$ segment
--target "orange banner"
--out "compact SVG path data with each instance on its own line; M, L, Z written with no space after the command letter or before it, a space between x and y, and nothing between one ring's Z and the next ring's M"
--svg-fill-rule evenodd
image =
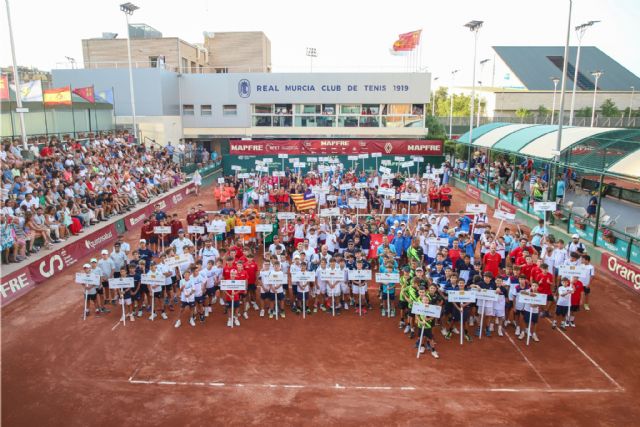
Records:
M10 98L9 92L8 77L7 75L2 75L0 78L0 100L9 100Z
M70 86L61 88L49 89L43 91L44 101L44 105L71 105L72 103L71 91Z

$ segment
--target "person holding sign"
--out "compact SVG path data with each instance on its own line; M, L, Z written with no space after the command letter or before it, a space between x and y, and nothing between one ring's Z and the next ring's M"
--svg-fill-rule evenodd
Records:
M283 283L275 283L270 285L269 299L271 300L269 318L271 319L275 315L277 310L277 317L287 318L284 311L285 299L285 295ZM278 276L276 275L285 274L282 270L282 266L280 262L272 260L271 267L272 265L271 275Z
M181 316L186 311L189 315L189 324L193 327L195 327L194 313L195 305L195 281L191 279L192 273L191 269L184 270L183 276L179 283L179 288L178 292L181 302L181 306L178 318L175 324L175 328L179 328L181 325Z
M562 317L562 321L560 324L560 329L566 332L566 327L569 320L569 310L571 306L571 296L574 290L570 283L570 279L567 277L561 277L560 285L557 290L557 299L555 317L552 323L552 329L556 329L558 319Z
M425 353L425 347L429 349L431 354L436 360L440 357L436 349L436 344L432 330L434 318L425 316L425 315L416 314L415 316L417 328L424 332L421 333L426 342L426 346L420 346L420 342L420 340L416 341L416 345L421 347L419 349L420 353ZM417 297L419 301L426 306L431 304L438 305L431 301L431 294L425 292L425 288L421 286L418 291Z
M453 302L452 318L453 324L459 323L463 325L466 325L470 315L470 307L471 303L459 303ZM458 279L457 285L458 285L457 291L466 291L470 289L465 283L464 279ZM462 332L461 330L460 333L464 333L464 338L469 342L473 341L467 330L465 326ZM453 326L444 337L449 340L451 337Z
M166 314L166 304L164 304L163 293L163 285L150 285L151 291L151 296L153 303L154 307L150 316L148 320L154 320L157 316L157 312L160 311L161 317L165 320L168 318ZM154 262L152 262L150 268L149 275L161 278L163 281L165 277L158 269L158 265Z
M244 270L247 276L248 291L246 297L244 311L243 315L247 320L249 307L251 305L256 312L259 308L257 302L257 295L256 293L257 289L256 280L257 282L258 266L255 260L255 255L252 253L248 253L246 257L247 257L247 261L243 265Z
M439 190L439 196L441 211L445 211L446 213L450 213L450 209L452 197L453 197L452 190L447 183L443 183Z
M384 304L386 300L386 309L383 304L381 311L381 316L395 317L395 297L396 283L382 283L382 294L381 303ZM398 273L398 270L393 261L389 259L387 259L384 264L380 266L379 273Z
M534 304L529 303L525 303L523 309L524 321L527 326L527 330L523 329L518 337L520 340L524 339L526 333L530 334L530 337L536 342L540 341L536 333L539 314L539 306ZM535 295L538 291L538 284L535 280L531 282L530 289L521 292L521 294L530 295Z
M352 288L352 294L358 297L359 305L358 303L357 313L360 315L367 313L367 309L371 309L368 292L368 281L364 280L351 280ZM357 259L355 263L355 270L360 271L364 270L364 259ZM362 306L362 299L363 295L365 300L365 307Z
M575 315L580 309L580 305L582 296L584 289L584 284L580 280L579 276L571 276L570 283L573 289L573 293L571 295L571 311L568 317L567 321L567 325L572 327L576 327L575 322Z
M311 313L309 305L310 282L306 281L302 281L297 283L297 287L293 286L296 291L296 302L294 306L295 313L299 313L304 310L306 315ZM302 273L307 273L307 263L301 263L298 270ZM294 271L293 267L292 265L291 272Z
M126 309L120 321L124 321L127 316L128 316L131 322L135 321L133 312L132 307L131 288L127 288L124 292L120 287L119 292L120 299L119 303L125 305ZM120 278L133 277L135 270L135 266L133 269L129 268L129 273L126 267L122 267L120 271Z
M88 317L90 310L88 309L90 301L92 301L95 309L96 316L99 316L104 309L105 308L101 308L97 299L97 289L99 285L98 283L93 284L83 283L84 287L84 297L85 295L84 304L84 315ZM83 273L86 275L94 274L92 272L91 264L83 264ZM105 310L104 312L110 312Z
M206 294L206 288L207 276L203 271L200 264L196 264L196 267L192 275L194 283L194 297L195 303L194 316L197 314L201 323L204 323L205 319L205 310L204 305Z

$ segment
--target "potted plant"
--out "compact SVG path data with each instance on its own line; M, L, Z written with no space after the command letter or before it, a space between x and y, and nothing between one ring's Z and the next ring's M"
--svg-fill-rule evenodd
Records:
M501 186L500 189L500 193L503 195L508 195L509 191L509 187L505 186Z
M617 240L616 236L613 234L612 230L609 229L605 227L601 227L603 239L610 244L615 244Z
M493 181L490 181L489 184L490 189L495 190L497 184Z
M585 219L584 219L580 217L574 217L574 226L576 229L585 230L586 224L584 223L586 223Z
M515 199L521 203L525 195L522 191L516 191L514 195Z

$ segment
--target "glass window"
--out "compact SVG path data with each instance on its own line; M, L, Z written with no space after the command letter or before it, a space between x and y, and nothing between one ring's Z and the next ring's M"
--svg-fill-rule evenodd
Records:
M275 104L275 114L290 115L291 115L293 111L292 108L292 104Z
M411 114L414 115L418 116L422 116L424 112L424 104L413 104L412 106L412 110Z
M272 114L273 112L273 105L271 104L258 104L254 105L254 113L257 114Z
M253 116L253 126L260 127L270 127L272 124L272 117L270 116Z
M383 116L382 119L382 126L385 127L403 127L404 125L404 117L402 116Z
M236 116L237 114L237 105L223 105L223 116Z
M298 127L317 127L316 121L316 117L314 116L296 116L295 119L295 126Z
M299 114L320 114L321 112L321 105L317 104L297 104L296 107L296 113Z
M183 115L188 116L193 116L194 114L194 105L192 104L184 104L183 107Z
M361 114L364 115L376 115L380 114L380 105L378 104L363 104Z
M292 125L292 116L279 116L277 115L272 117L272 126L281 127L291 127Z
M411 113L411 107L413 107L409 104L389 104L387 107L387 115L410 115Z
M424 123L423 116L409 116L404 118L404 127L424 127Z
M339 117L338 126L341 127L358 127L358 116L341 116Z
M344 105L340 105L340 113L341 115L352 114L360 114L361 110L361 108L359 104L342 104Z
M335 115L336 113L336 104L322 104L322 114L325 115Z
M371 117L365 116L361 116L360 119L360 127L379 127L379 120L377 116L369 116Z
M335 116L325 115L321 115L323 116L316 116L316 121L317 127L335 127L336 125L336 121Z
M152 68L158 68L158 56L149 56L150 66Z
M215 73L228 73L228 67L222 67L220 68L215 68Z
M210 104L206 105L206 104L200 106L201 114L201 116L211 116L212 114L212 107Z

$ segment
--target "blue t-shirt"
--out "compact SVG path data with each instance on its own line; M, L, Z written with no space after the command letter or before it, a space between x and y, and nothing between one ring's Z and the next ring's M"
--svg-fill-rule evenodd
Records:
M471 220L469 217L465 216L464 216L460 218L460 230L468 233L470 229Z
M559 197L564 196L565 189L566 185L564 180L560 180L557 182L556 189L556 195Z

